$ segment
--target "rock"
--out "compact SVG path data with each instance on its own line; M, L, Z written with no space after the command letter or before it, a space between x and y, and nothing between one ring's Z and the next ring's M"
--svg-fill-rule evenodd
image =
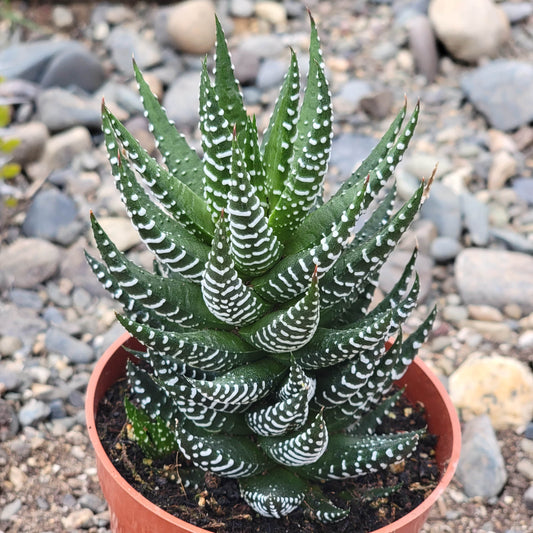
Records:
M434 182L429 196L423 205L420 211L422 217L431 221L437 229L438 235L442 237L448 237L454 240L458 241L460 237L462 229L461 210L461 205L459 197L451 189L439 182Z
M408 153L401 165L405 170L419 179L424 178L428 179L436 168L435 178L438 179L453 170L454 166L449 158L438 155L418 152L410 154Z
M437 237L432 243L430 252L432 257L437 262L447 262L453 260L458 254L462 248L461 244L457 240L450 237Z
M339 170L343 179L348 178L358 163L362 162L370 153L377 143L376 138L354 133L344 133L334 138L332 144L330 164Z
M533 462L527 459L523 459L518 462L516 466L517 467L517 471L525 477L529 482L533 481Z
M474 106L487 120L492 127L505 131L509 131L527 124L533 120L533 99L523 98L523 94L529 94L533 89L533 64L512 60L499 59L488 63L464 75L461 81L461 87L466 96Z
M133 75L132 56L141 70L150 68L160 63L162 60L161 52L156 42L144 37L139 31L121 26L116 26L109 35L106 44L110 52L112 62L119 71L124 74L129 75Z
M442 311L442 316L445 321L455 323L464 321L468 316L468 312L466 307L458 305L446 305Z
M529 487L525 492L523 497L526 507L531 511L533 511L533 484L529 486Z
M27 403L22 406L18 413L19 421L22 426L28 426L35 425L49 416L51 411L49 406L45 402L31 398Z
M533 257L522 253L499 250L491 250L470 248L462 251L458 256L455 265L455 279L463 301L467 304L485 304L500 308L511 303L519 305L527 313L533 312L533 285L531 281L533 277Z
M266 90L280 86L287 70L287 66L286 62L275 58L266 58L260 65L257 75L256 85L261 90Z
M502 150L511 153L515 153L519 151L516 143L511 135L505 133L495 129L489 129L488 134L488 138L489 148L492 153L496 153Z
M517 196L527 202L528 204L533 205L533 180L529 177L527 178L517 178L513 180L512 185L513 190L516 192Z
M62 330L52 327L47 331L45 339L45 346L48 351L52 353L56 353L67 357L72 364L86 364L93 361L95 355L93 349L85 343L63 332Z
M80 529L88 529L92 525L93 521L93 512L87 508L77 510L73 511L67 516L61 519L62 524L66 531L72 531Z
M215 19L215 7L212 1L208 0L187 0L169 8L167 15L166 33L169 41L174 48L181 52L200 55L208 52L214 47L216 30Z
M530 440L533 440L533 422L529 422L526 427L524 433L524 437Z
M423 75L428 83L433 83L438 69L438 54L436 41L431 24L427 16L421 14L413 17L407 23L409 43L409 47L414 59L417 71Z
M101 225L120 251L126 251L133 247L141 242L139 235L128 218L120 217L99 217L98 220Z
M0 286L5 287L32 288L53 276L57 271L60 260L60 254L58 248L45 240L33 238L21 238L6 246L0 250L0 264L2 267L0 274Z
M489 417L485 416L479 416L466 423L463 430L462 439L462 447L456 475L463 485L463 489L468 497L477 497L490 498L498 495L507 481L507 475L502 454Z
M238 47L233 53L232 56L235 72L236 79L245 87L254 83L258 74L260 66L260 61L257 55L249 53L249 51L242 47Z
M255 7L253 0L231 0L229 7L229 12L231 16L241 18L248 18L253 16Z
M78 500L79 505L83 508L87 508L96 513L100 512L105 509L106 505L105 501L96 495L92 494L82 494Z
M52 11L52 20L55 26L60 29L67 29L71 27L75 22L74 17L72 10L65 6L59 5L55 5Z
M525 364L513 358L496 355L490 356L474 356L469 357L450 377L449 382L450 396L454 404L461 412L464 419L468 420L477 415L486 414L490 417L492 424L496 430L504 429L510 427L515 428L527 424L533 416L533 373Z
M62 52L71 50L71 51L83 48L81 44L75 41L65 40L53 40L52 39L13 45L8 47L0 52L0 76L10 79L18 78L39 83L48 63L57 55Z
M379 92L378 92L371 95L362 97L359 104L362 110L373 119L377 119L379 120L389 116L394 102L394 94L389 90L384 90Z
M488 206L477 199L474 195L465 192L459 196L462 216L464 225L469 233L472 244L483 247L488 244L490 235L489 214Z
M281 31L286 28L287 20L287 11L282 3L270 0L261 0L256 3L255 8L255 13L257 17L266 21L273 25L276 29Z
M79 126L65 131L59 134L52 136L45 145L44 154L40 160L28 168L29 173L31 178L36 179L41 176L47 177L52 170L67 168L71 165L74 158L78 155L89 151L92 147L92 142L90 134L86 128Z
M508 179L516 174L517 166L516 160L512 155L505 151L499 151L494 156L488 175L488 190L496 190L500 189L504 186Z
M54 188L40 191L34 198L30 204L22 228L24 234L29 237L34 237L57 242L60 231L66 226L73 223L76 219L77 215L77 207L74 201L67 195Z
M50 62L47 67L41 80L41 87L77 87L88 92L93 92L101 86L105 79L106 74L102 65L97 57L88 50L83 47L78 47L72 50L66 50L56 55Z
M37 334L45 330L47 326L46 321L39 317L36 311L31 309L19 308L12 304L5 304L0 302L0 335L6 335L15 337L22 341L25 347L28 348L32 345Z
M510 25L505 13L491 0L431 0L428 12L437 36L454 58L469 62L475 62L481 58L487 56L491 57L496 56L502 44L506 42L510 35Z
M198 107L198 99L200 79L200 71L192 71L185 73L177 78L168 89L163 100L163 104L167 112L168 117L175 122L178 129L183 128L196 128L199 120Z
M4 442L12 438L17 434L19 427L19 422L15 411L9 402L1 398L0 399L0 442Z
M62 131L77 126L84 126L94 129L99 128L101 124L101 104L93 99L72 94L68 90L60 88L50 88L42 92L37 99L37 114L39 118L47 127L52 132Z
M18 350L23 346L21 341L16 337L7 335L0 338L0 356L13 356L16 352ZM2 381L1 377L0 381Z
M39 159L43 153L45 145L49 137L49 133L47 127L41 122L34 121L23 124L12 125L3 132L2 137L5 142L14 139L18 139L19 143L11 153L13 160L24 166Z
M532 16L533 14L533 5L529 2L520 2L508 1L500 4L500 6L505 13L509 20L510 24L515 24L524 20Z
M533 241L522 235L512 230L497 228L491 228L490 235L496 239L505 243L508 248L514 251L520 252L528 254L533 254Z
M468 305L468 311L469 317L475 320L495 322L502 322L504 319L503 315L500 310L494 307L486 305Z
M337 113L349 115L356 111L362 98L368 96L372 93L372 88L369 82L364 80L352 79L341 87L340 91L333 97L333 107L335 112Z
M529 330L524 332L519 336L517 344L520 349L524 350L528 350L533 349L533 330Z
M6 521L10 520L19 512L22 507L22 502L20 498L18 498L5 505L0 513L0 521Z
M253 34L244 38L240 44L240 48L260 58L260 59L269 57L274 58L279 57L281 53L285 50L285 45L279 37L273 34L263 34L253 35Z

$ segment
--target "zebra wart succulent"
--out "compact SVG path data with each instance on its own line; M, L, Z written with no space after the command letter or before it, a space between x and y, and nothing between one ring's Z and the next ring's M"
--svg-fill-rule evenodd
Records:
M326 203L322 196L332 139L332 107L316 27L311 19L310 58L306 89L301 98L298 64L294 53L268 126L260 143L255 118L247 116L219 21L213 81L204 62L200 87L200 123L203 157L199 157L172 124L134 64L140 95L164 164L151 157L104 105L103 131L114 178L132 222L155 257L153 273L140 268L119 251L91 213L91 221L102 262L88 255L89 264L104 286L125 309L118 321L147 348L127 367L132 399L124 400L134 437L149 457L179 451L189 462L178 470L183 484L193 484L206 472L238 479L242 497L259 514L271 517L285 516L304 502L321 522L340 521L349 511L333 504L320 490L322 480L355 477L384 468L409 456L415 450L421 432L376 434L380 419L402 392L383 397L408 366L433 325L434 309L413 334L403 338L400 328L416 304L420 286L414 268L416 249L396 285L377 306L369 310L380 269L419 209L427 188L423 183L403 206L394 213L395 187L388 180L412 137L419 111L417 105L403 130L405 104L371 154ZM384 190L381 201L372 201Z

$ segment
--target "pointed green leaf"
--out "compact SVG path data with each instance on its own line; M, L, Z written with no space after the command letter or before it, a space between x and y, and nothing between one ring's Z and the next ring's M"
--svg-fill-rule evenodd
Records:
M218 223L214 239L203 274L201 286L203 299L208 309L213 315L227 324L242 326L251 323L266 312L270 306L264 303L250 286L244 284L235 267L234 262L230 254L230 248L227 238L226 224L222 213Z
M135 61L133 67L142 104L145 110L144 114L149 121L150 129L154 135L157 146L170 173L185 184L195 193L200 196L202 195L202 162L195 150L189 146L183 134L179 133L173 122L168 119L166 112L144 79Z
M347 517L350 513L349 509L342 509L333 504L329 499L325 497L321 489L317 486L311 485L308 489L305 496L304 502L309 507L316 518L323 523L335 523Z
M259 437L258 441L260 446L268 456L278 463L285 466L294 467L300 466L316 462L324 453L327 449L329 436L328 431L321 412L319 412L315 418L295 435L291 435L276 437Z
M260 319L251 325L240 329L240 334L251 344L270 353L283 353L299 349L307 343L313 336L317 328L320 315L320 304L316 268L310 287L305 295L288 309L272 313Z
M330 436L330 443L326 452L314 463L297 468L297 472L314 479L320 480L331 479L343 479L375 472L410 456L417 446L421 431L386 435L361 437L336 434Z
M259 514L267 517L280 518L288 514L297 508L303 500L306 487L306 483L289 471L282 468L274 468L266 473L239 480L241 495L248 504Z
M298 108L300 87L298 63L296 55L291 49L291 60L289 69L285 77L266 131L263 138L263 155L266 171L266 184L271 208L275 206L285 187L285 183L290 170L290 163L293 153L293 144L296 138L296 125L298 121Z
M153 350L182 360L188 365L206 371L228 371L236 367L254 360L258 357L258 351L230 332L205 329L196 331L174 332L161 331L132 321L118 315L117 320L133 335L141 342Z
M270 216L269 224L284 242L288 241L292 233L300 224L322 193L322 186L326 173L330 155L332 136L332 118L331 97L327 80L324 73L324 68L317 31L313 19L312 23L308 80L297 125L297 137L295 141L289 176L284 189Z
M187 459L191 460L195 466L224 477L237 478L251 476L264 470L269 461L257 446L245 437L210 434L192 426L179 423L176 430L176 436L181 451Z
M268 225L263 208L260 203L259 198L255 195L244 165L242 153L235 139L232 146L232 174L228 198L228 222L232 256L239 271L248 276L257 276L269 269L279 258L281 254L281 244Z
M199 282L201 278L203 267L207 259L209 247L195 237L181 224L168 215L156 205L138 182L133 171L121 159L117 140L113 134L108 114L104 114L103 125L105 140L117 189L121 192L121 197L134 226L147 246L170 271L179 273L188 279Z
M167 170L160 165L151 157L147 153L119 120L104 106L102 114L110 128L106 127L103 132L107 135L114 134L127 154L129 163L138 173L156 198L169 212L173 217L184 225L193 233L208 243L213 233L213 224L205 201L191 190L185 183L175 177ZM112 165L119 163L111 158Z

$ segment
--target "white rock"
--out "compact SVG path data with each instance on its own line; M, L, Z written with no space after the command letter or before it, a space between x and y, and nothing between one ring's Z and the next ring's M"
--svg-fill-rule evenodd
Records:
M479 59L486 56L492 57L496 55L501 45L510 37L510 26L509 21L503 10L491 0L431 0L429 7L429 16L438 37L453 57L460 60L471 62L475 62Z

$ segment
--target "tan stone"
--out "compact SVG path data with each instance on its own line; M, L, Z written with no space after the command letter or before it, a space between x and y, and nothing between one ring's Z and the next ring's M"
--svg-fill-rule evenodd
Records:
M503 319L503 315L500 310L492 306L484 305L469 305L468 308L469 317L475 320L495 322L501 322Z
M129 219L122 217L98 217L98 221L104 230L120 251L126 251L138 244L140 242L140 238L137 232L131 223Z
M488 414L495 429L516 428L529 422L533 416L533 374L527 366L511 357L495 356L474 356L468 359L450 376L449 383L450 395L454 404L466 420L482 414Z
M497 190L502 188L510 177L515 176L517 169L517 164L515 159L512 155L505 151L499 151L494 156L488 175L488 190Z
M215 25L215 8L213 2L209 0L190 0L177 4L169 9L166 28L169 40L174 47L178 50L186 53L197 54L204 54L210 51L213 47L215 43L216 26Z

